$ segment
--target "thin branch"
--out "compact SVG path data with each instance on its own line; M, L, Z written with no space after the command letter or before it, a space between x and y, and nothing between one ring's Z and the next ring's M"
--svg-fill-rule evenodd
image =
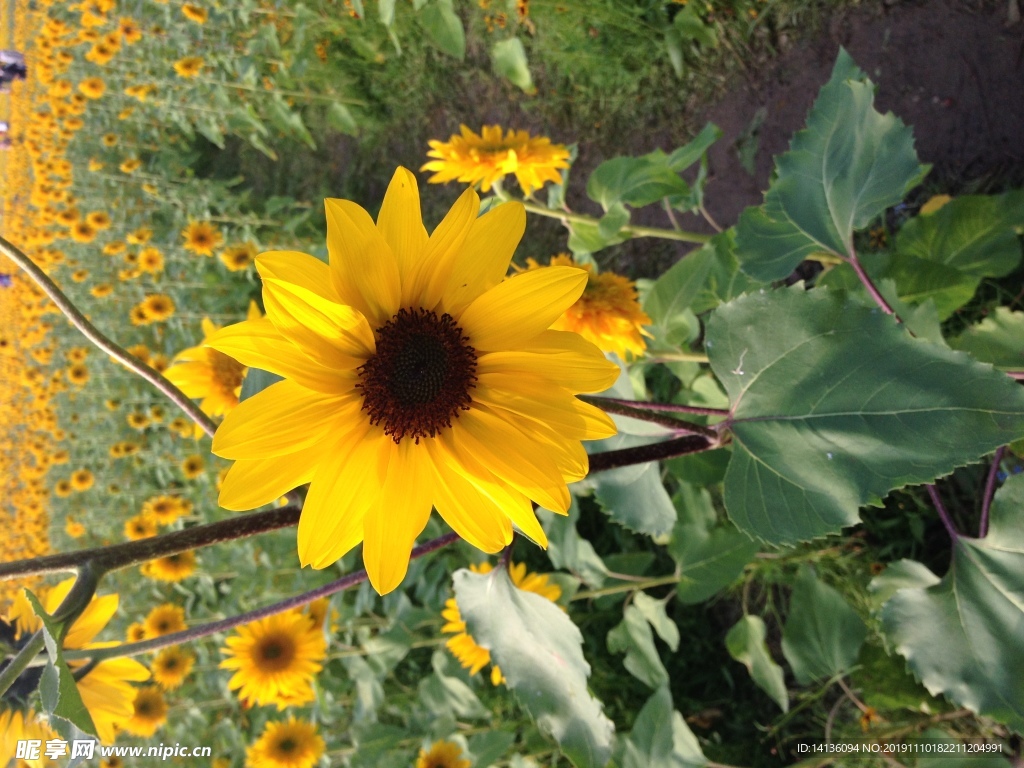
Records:
M200 548L226 541L297 525L301 509L292 506L261 512L243 514L224 520L144 539L108 546L0 564L0 580L40 574L75 571L88 562L103 572L123 568L150 560Z
M28 641L0 672L0 698L15 683L18 678L44 648L44 641L43 630L41 629L32 635Z
M726 417L730 413L728 409L662 403L644 402L588 395L576 395L579 399L601 408L605 408L606 404L622 405L654 411L659 411L685 413L697 415L709 415Z
M951 539L955 544L958 539L959 535L934 485L928 484L926 488L930 498L938 513Z
M661 460L704 451L716 447L716 443L701 435L688 435L671 440L594 454L589 457L589 472L599 472L631 465Z
M887 314L894 316L898 322L902 323L902 320L880 292L857 258L855 253L851 253L846 259L856 273L858 277L876 304Z
M604 400L599 403L593 402L584 396L580 398L588 401L609 413L630 417L664 426L677 432L683 432L702 435L711 439L717 439L717 431L712 428L663 415L652 409L646 408L644 403L631 403L631 401L622 401Z
M994 494L995 486L999 468L1005 451L1005 446L1001 446L995 453L991 463L984 491L979 529L979 538L983 538L987 535L989 524L989 513Z
M631 238L644 237L651 237L699 244L703 244L711 240L710 236L694 232L632 225L625 225L616 234ZM572 224L583 224L598 225L598 219L585 215L550 209L542 205L526 201L521 201L527 212L544 217L558 219L567 225Z
M97 660L138 655L222 632L278 613L300 607L320 598L348 589L367 580L368 576L366 570L360 570L317 588L259 609L235 616L201 625L182 631L139 642L98 649L87 649L65 652L65 657L70 660L87 658ZM458 534L452 532L433 539L413 549L409 559L415 559L444 547L459 539Z
M25 271L39 286L76 328L100 349L149 382L177 405L211 437L216 430L216 425L193 401L161 374L140 361L99 331L75 306L49 277L23 252L5 239L0 236L0 251Z

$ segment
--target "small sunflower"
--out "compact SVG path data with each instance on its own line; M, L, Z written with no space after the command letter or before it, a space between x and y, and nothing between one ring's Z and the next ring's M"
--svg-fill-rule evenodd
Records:
M82 363L87 359L89 352L88 348L84 347L75 347L67 351L66 358L70 363Z
M606 438L616 429L605 413L576 399L577 393L602 391L614 382L619 370L581 336L549 328L586 288L586 272L565 266L503 280L525 226L525 211L519 202L503 203L478 218L479 196L468 189L430 237L422 225L416 177L401 167L392 178L376 224L360 206L346 200L326 200L330 265L297 252L270 252L257 257L268 318L227 327L206 343L241 362L285 377L228 413L213 440L213 453L235 461L220 491L220 506L241 511L272 502L292 487L311 482L297 532L300 563L323 569L363 541L363 558L371 583L382 595L396 588L406 575L412 545L428 523L432 506L467 541L486 552L497 552L511 541L514 525L543 547L547 541L530 501L565 514L571 501L567 484L586 477L589 462L581 441Z
M184 248L198 255L207 256L212 256L214 249L218 248L223 242L223 236L219 229L215 228L211 223L203 221L193 221L182 231L181 235L184 239Z
M79 91L88 98L93 100L101 98L105 92L106 88L105 81L99 77L89 77L79 82L78 87ZM90 170L98 170L92 168L90 163Z
M101 138L101 142L106 148L111 148L117 145L119 141L119 137L115 134L111 133L107 133Z
M137 515L125 521L124 530L125 537L133 541L151 537L157 535L157 526L156 522L152 517L143 515Z
M84 243L88 243L93 241L97 234L97 229L86 220L78 220L69 228L69 235L75 242Z
M90 289L90 294L96 298L103 298L110 295L113 291L113 286L108 283L101 283L94 286Z
M73 384L77 386L81 386L88 382L90 375L87 366L83 364L76 364L69 367L67 371L68 380Z
M144 564L141 569L143 575L155 580L176 583L192 575L196 569L196 554L190 551L175 554L155 559Z
M185 479L190 480L194 479L202 475L205 469L205 462L200 455L192 455L185 458L182 462L180 466Z
M147 227L142 227L130 233L126 237L127 242L134 245L143 245L149 242L153 234L153 230Z
M103 246L102 253L105 255L115 256L125 252L127 245L122 241L116 240L110 242Z
M173 67L174 71L182 78L193 78L198 76L204 67L204 58L196 56L188 56L174 62Z
M568 168L570 153L564 145L554 144L546 137L532 137L527 131L510 129L505 133L500 126L484 126L479 135L464 125L460 125L461 135L452 135L447 143L431 139L428 157L435 158L422 166L421 171L435 171L429 182L442 183L454 180L470 184L480 184L482 191L487 192L494 184L510 174L514 174L525 195L529 195L549 181L561 183L560 169Z
M258 740L246 750L246 768L311 768L319 761L325 750L325 744L313 723L298 720L293 717L284 722L269 722Z
M195 658L192 654L178 646L173 646L160 651L154 659L151 666L151 673L154 681L165 691L179 688L194 666Z
M164 257L160 250L151 246L143 249L139 253L137 262L138 266L142 271L154 274L162 272L165 266Z
M250 242L234 245L226 248L218 254L219 260L231 271L241 271L247 269L254 261L257 254L257 250L256 245Z
M135 20L127 17L124 17L119 20L118 27L118 32L124 42L130 45L135 43L141 40L143 36L142 30Z
M184 619L184 609L176 605L166 603L155 607L149 612L143 622L146 640L182 631L187 628Z
M492 661L489 650L478 645L468 633L455 599L447 599L442 615L446 622L442 627L442 633L453 634L446 644L448 648L464 668L469 669L469 674L475 675ZM561 597L561 588L556 584L550 583L546 574L527 573L524 562L510 566L509 573L515 586L519 589L537 594L554 602ZM494 665L491 672L491 684L498 685L505 680L499 667ZM470 569L476 573L489 573L494 567L489 563L471 565Z
M167 706L158 687L150 685L137 688L134 704L134 713L123 725L124 730L133 735L145 738L153 736L160 727L167 721Z
M86 219L88 223L98 230L103 230L107 229L111 226L112 222L110 215L104 211L94 211L87 214Z
M146 414L138 412L133 412L128 415L126 420L129 426L135 429L140 430L144 429L150 425L150 419Z
M261 705L276 704L280 710L294 702L308 700L312 679L321 670L327 647L321 629L310 627L309 616L299 611L289 611L271 616L240 627L226 641L226 647L221 649L226 657L220 664L221 669L236 670L229 681L229 688L237 691L240 698Z
M470 768L471 762L463 757L463 753L459 745L450 741L440 740L432 743L429 749L421 749L416 764L415 768Z
M70 517L66 518L65 531L69 536L76 539L82 537L86 532L86 527L81 522L77 521Z
M128 643L133 643L140 642L146 638L146 632L144 624L141 622L134 622L127 627L126 634L126 639Z
M181 8L183 15L188 19L198 24L205 24L208 19L208 13L206 9L198 5L190 3L184 3Z
M191 502L178 496L166 495L159 495L147 499L142 506L142 514L150 516L160 525L169 525L182 516L189 514L192 510Z
M142 165L142 161L137 158L128 158L119 165L119 169L124 173L129 174L133 173L139 169Z
M72 473L70 480L73 489L80 492L90 489L94 484L94 475L90 470L82 468Z
M153 322L160 322L166 320L174 314L175 310L175 304L169 296L162 294L152 294L147 296L141 304L148 318Z

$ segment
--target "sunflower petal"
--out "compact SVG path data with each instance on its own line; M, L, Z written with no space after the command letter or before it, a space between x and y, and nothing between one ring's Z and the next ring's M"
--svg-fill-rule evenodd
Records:
M237 460L228 471L221 486L218 504L223 508L235 511L249 510L273 502L289 491L310 481L317 467L317 460L323 455L321 446L315 445L303 450L266 459Z
M407 573L411 550L416 538L425 528L431 511L434 480L430 457L422 447L409 440L404 440L396 445L392 444L386 479L381 490L380 498L375 508L368 511L364 520L364 539L363 558L370 582L381 595L387 594L399 586Z
M504 350L481 355L477 363L477 373L481 376L490 373L504 373L514 377L526 375L545 378L574 393L588 393L604 391L613 385L619 374L618 366L606 359L597 347L575 333L549 330L542 333L530 342L528 347L520 350Z
M470 188L462 194L430 236L421 259L414 265L413 274L407 285L403 285L403 293L409 304L430 309L437 307L448 283L456 259L477 218L480 202L477 192Z
M412 274L413 267L421 257L428 240L427 234L422 222L420 199L416 178L409 170L399 166L395 172L386 192L377 221L377 226L395 256L404 289Z
M578 400L569 391L554 386L538 377L520 376L498 373L481 374L473 393L474 399L490 408L527 418L556 430L561 435L572 440L596 440L614 436L617 432L613 420L600 409Z
M401 298L401 285L398 264L394 254L368 213L361 207L351 201L327 198L325 205L327 216L327 245L329 253L331 281L341 300L364 314L373 327L380 327L398 311Z
M300 285L275 278L263 278L264 297L270 319L282 328L282 333L296 324L301 324L307 334L314 334L329 343L350 358L367 358L375 349L373 336L365 317L352 307L331 301ZM285 322L280 322L282 312L288 316ZM276 312L271 311L272 304Z
M254 396L240 403L223 421L213 439L212 451L221 457L235 459L252 459L267 458L293 453L321 442L333 432L351 422L361 406L361 398L354 396L333 397L309 390L289 380L276 383Z
M442 306L445 311L455 316L479 296L501 283L507 272L514 252L525 231L525 210L521 203L511 201L502 204L476 219L455 259L442 299Z

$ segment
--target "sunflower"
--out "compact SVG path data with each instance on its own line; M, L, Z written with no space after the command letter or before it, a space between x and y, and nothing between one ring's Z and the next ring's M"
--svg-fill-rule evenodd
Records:
M79 538L86 533L86 528L81 522L77 521L70 517L66 518L65 530L68 535L73 538Z
M86 220L78 220L69 228L69 235L75 242L86 243L92 242L96 238L97 230Z
M128 158L119 165L119 169L124 173L129 174L133 173L141 167L142 161L137 158Z
M192 455L185 458L182 462L180 466L185 479L189 480L194 479L202 475L205 469L205 463L203 459L200 455Z
M198 255L212 256L214 249L220 246L223 241L223 234L210 223L193 221L183 230L181 234L185 241L184 248Z
M231 271L241 271L247 269L254 261L257 254L256 245L250 242L240 244L230 246L226 248L218 254L219 260Z
M210 416L221 416L229 412L237 406L241 387L247 368L231 357L207 346L200 345L186 349L176 355L166 373L166 377L190 398L201 398L200 408ZM201 321L205 344L220 328L207 317ZM257 320L261 315L255 303L251 301L247 316L249 320Z
M140 514L128 519L125 523L124 528L124 534L128 539L133 541L151 537L157 535L157 525L155 520L150 516Z
M94 474L89 470L84 468L75 471L71 474L70 481L73 488L77 491L84 491L90 489L94 483Z
M313 723L298 720L293 717L284 722L269 722L258 740L247 749L246 762L247 768L311 768L319 761L325 750L325 744Z
M189 551L175 554L155 559L143 565L140 571L146 576L155 580L169 582L179 582L193 574L196 569L196 557L194 552Z
M55 483L53 490L55 495L61 498L65 498L71 495L73 489L69 480L63 479Z
M130 44L134 44L142 39L143 33L136 21L128 17L124 17L119 20L118 27L118 32L125 43Z
M152 274L156 274L163 271L165 264L163 255L160 250L151 246L143 249L139 253L137 262L138 266L141 270Z
M104 211L94 211L87 214L86 219L88 223L98 230L103 230L107 229L111 226L112 222L110 215Z
M94 100L102 97L106 89L106 85L103 79L99 77L88 77L79 82L78 87L79 91L88 98ZM91 168L90 164L90 170L96 170Z
M470 768L471 761L462 757L462 751L459 745L450 741L440 740L431 744L429 750L421 749L416 764L415 768Z
M486 192L506 175L514 174L525 195L529 195L549 181L561 183L560 169L568 168L569 151L564 145L554 144L546 137L533 137L526 131L510 129L504 134L500 126L483 126L480 136L462 124L461 135L452 135L447 143L431 139L428 157L435 158L422 166L421 170L435 172L428 182L442 183L454 180L470 184L480 183L482 191Z
M72 280L77 283L81 283L88 279L89 275L89 271L84 269L80 269L73 272L71 276Z
M163 422L166 417L166 409L160 405L152 405L149 410L149 414L152 422L158 424ZM166 361L166 356L158 354L152 358L150 365L156 370L160 371L164 369L159 367L161 357Z
M208 13L206 9L200 6L190 3L184 3L181 8L183 15L188 19L199 24L205 24L208 19Z
M168 525L174 522L180 517L191 512L192 506L189 501L178 496L166 495L152 496L144 502L141 510L143 515L150 516L160 525Z
M181 78L193 78L199 75L204 66L204 58L196 56L189 56L177 60L173 65L174 70Z
M90 294L96 298L102 298L110 295L113 291L113 286L108 283L101 283L94 286L90 289Z
M146 414L138 412L133 412L128 415L126 420L129 426L135 429L140 430L144 429L150 425L150 419Z
M169 296L162 294L152 294L146 296L141 305L151 322L158 322L166 320L174 314L175 310L175 306L172 300Z
M187 628L184 619L184 609L176 605L166 603L153 608L143 621L146 640L182 631Z
M153 736L158 729L167 721L167 706L158 687L150 685L138 688L133 704L134 713L123 725L124 730L133 735L146 738Z
M119 141L119 137L115 134L111 133L107 133L101 138L101 142L106 148L111 148L117 145Z
M104 255L115 256L125 252L127 248L127 246L125 242L118 240L110 242L103 246L102 251L101 251Z
M442 615L446 622L442 627L442 633L454 634L445 644L464 668L469 669L469 674L475 675L491 661L489 650L478 645L468 633L455 599L447 599ZM509 572L512 581L518 589L535 593L554 602L561 597L561 588L556 584L550 583L546 574L527 573L525 563L511 565ZM489 562L469 566L473 572L482 574L491 572L494 568ZM505 681L498 666L494 665L491 672L491 681L495 686Z
M27 740L36 740L41 743L58 737L56 733L50 728L44 716L38 714L30 709L24 712L18 710L0 709L0 766L6 766L10 764L26 765L32 768L40 768L50 762L44 757L34 760L14 762L18 752L19 742Z
M154 681L164 690L173 690L179 688L191 671L196 658L190 653L184 650L179 646L173 646L164 649L155 657L151 666L151 671Z
M141 622L134 622L127 627L126 634L127 642L132 643L143 641L146 637L146 632L144 624Z
M125 236L128 243L136 245L144 245L150 240L153 234L153 230L147 227L141 227Z
M69 367L67 371L67 377L70 382L77 386L81 386L88 382L90 376L88 368L83 364L77 364Z
M82 363L87 359L89 352L88 348L84 347L74 347L66 352L66 359L72 363Z
M547 541L530 501L564 514L571 502L567 484L584 478L589 464L580 441L605 438L616 432L605 413L574 398L576 393L602 391L613 383L619 370L596 347L575 334L547 329L584 292L586 272L562 266L502 281L526 222L521 203L504 203L478 219L479 197L468 189L429 238L422 225L415 176L400 167L389 187L376 225L361 207L345 200L327 200L329 266L306 254L274 251L257 257L268 317L225 328L206 343L241 362L285 377L230 412L214 437L213 453L236 461L226 477L218 503L228 509L245 510L270 502L297 485L312 481L297 533L300 562L326 568L363 540L363 558L372 585L383 595L398 586L406 574L412 544L427 524L432 505L462 537L485 552L496 552L512 541L512 524L544 547Z
M311 700L311 681L321 669L326 653L326 645L323 633L319 628L312 627L308 615L296 610L276 614L240 627L226 641L226 647L220 650L226 655L219 668L235 670L228 687L237 691L240 698L259 705L276 704L280 710L289 704Z

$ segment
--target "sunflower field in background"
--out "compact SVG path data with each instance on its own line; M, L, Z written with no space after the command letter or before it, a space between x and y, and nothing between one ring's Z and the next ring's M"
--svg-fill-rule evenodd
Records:
M844 50L763 197L733 223L712 220L707 152L722 133L710 123L682 146L605 160L582 177L575 139L510 125L464 123L457 108L479 82L546 115L562 110L587 127L643 104L643 89L692 84L759 25L792 26L814 2L619 0L565 3L536 0L246 0L239 2L5 0L1 48L24 53L27 73L0 96L7 128L0 227L0 478L0 766L203 764L221 768L446 768L1013 765L1024 754L1024 433L1023 190L950 197L916 156L912 126L875 108L873 84ZM669 246L679 258L655 273L623 267L622 245L639 241ZM441 114L448 127L415 149L414 160L380 162L404 131L417 135Z

